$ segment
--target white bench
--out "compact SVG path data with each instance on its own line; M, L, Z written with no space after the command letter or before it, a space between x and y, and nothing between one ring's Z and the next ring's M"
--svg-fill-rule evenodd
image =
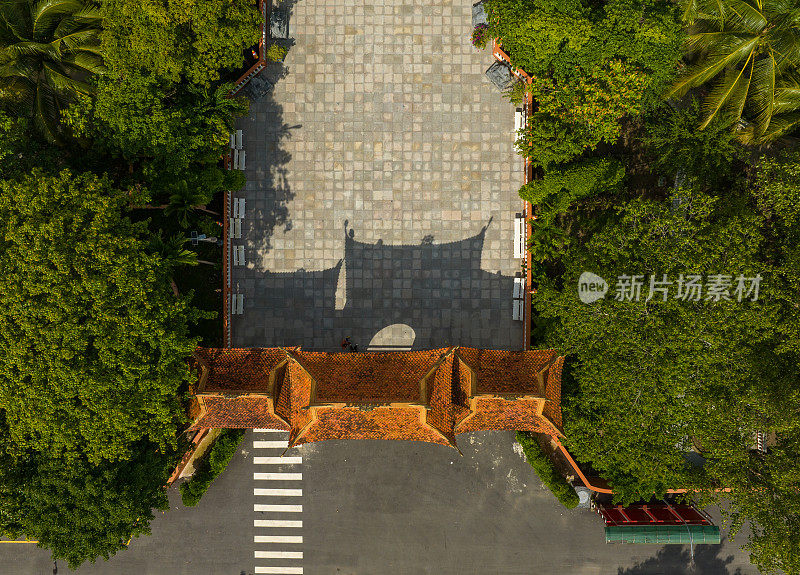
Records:
M235 132L232 132L230 135L230 146L228 146L232 149L236 149L235 140L236 137Z
M244 245L238 245L232 247L233 263L234 266L242 266L246 265L245 254L245 250Z
M242 233L242 218L229 218L229 239L241 239Z
M235 145L233 146L235 149L242 150L243 148L243 131L241 130L236 130L235 135Z
M514 277L513 298L513 312L512 316L514 321L524 321L524 309L525 287L525 278L519 277Z
M513 320L518 321L524 321L523 306L523 301L519 300L513 300Z
M514 230L514 258L524 258L526 254L526 237L526 221L524 215L518 215L515 217Z
M245 160L246 162L246 151L242 149L243 150L236 150L237 153L238 151L238 167L234 164L234 169L245 170L246 165Z
M243 315L243 294L231 294L231 315Z
M232 203L232 210L234 219L243 219L245 216L246 198L233 198Z
M517 108L515 111L515 133L520 130L524 128L524 114L521 108Z

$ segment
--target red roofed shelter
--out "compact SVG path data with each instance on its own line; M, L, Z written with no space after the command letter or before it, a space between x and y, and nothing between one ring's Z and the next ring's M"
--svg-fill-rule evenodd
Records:
M453 347L422 351L349 353L306 352L296 348L199 348L192 358L198 377L190 414L193 418L192 430L207 428L270 428L290 431L289 446L331 439L388 439L424 441L456 447L456 434L493 429L524 430L561 436L560 384L563 359L551 350L529 351L507 351Z

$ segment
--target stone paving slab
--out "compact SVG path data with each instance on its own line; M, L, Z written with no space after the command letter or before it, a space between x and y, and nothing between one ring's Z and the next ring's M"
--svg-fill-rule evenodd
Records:
M370 343L425 348L452 345L522 349L522 323L512 320L513 276L520 271L522 260L513 258L513 218L524 206L516 193L523 179L521 158L513 151L514 108L483 75L493 60L488 50L479 51L471 46L471 2L443 1L434 6L415 0L380 0L366 4L349 0L300 0L291 6L290 36L296 41L285 61L286 70L272 94L254 103L238 127L244 130L248 183L236 197L247 197L247 211L242 242L246 247L247 266L232 268L233 290L245 294L245 315L232 317L232 346L302 345L305 349L336 350L345 335L363 348Z

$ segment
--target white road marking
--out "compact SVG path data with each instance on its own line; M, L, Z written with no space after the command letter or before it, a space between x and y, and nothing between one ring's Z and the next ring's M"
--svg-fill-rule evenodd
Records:
M254 554L255 558L290 559L303 559L303 552L272 551L255 551Z
M302 505L283 505L261 504L254 504L254 511L259 512L279 512L302 513Z
M276 536L272 535L266 536L261 536L257 535L253 537L255 543L293 543L298 544L303 542L303 536Z
M288 447L288 441L253 441L253 447L257 449L264 448L282 448L284 449Z
M298 480L302 480L302 473L289 473L276 472L272 473L254 473L254 480L288 480L293 481Z
M287 465L302 464L302 457L298 456L293 456L291 457L254 457L253 460L254 464L266 464Z
M254 544L282 544L299 545L303 543L303 535L254 535ZM268 551L254 550L255 559L303 560L303 551ZM296 456L285 457L271 456L252 457L254 465L302 465L302 457ZM254 571L255 575L303 575L303 567L256 566ZM301 520L254 519L254 528L301 528L303 524ZM261 512L280 513L302 513L302 505L282 504L257 504L253 508L255 513ZM254 496L279 497L302 497L302 489L270 488L254 488ZM302 481L302 473L277 472L253 473L254 481L264 480L279 481ZM288 440L253 440L253 449L287 449ZM276 433L282 430L255 429L256 433Z
M302 528L302 520L260 520L256 519L254 522L254 527L265 527L288 528Z
M259 496L290 496L288 497L302 496L302 489L268 489L254 488L254 495Z

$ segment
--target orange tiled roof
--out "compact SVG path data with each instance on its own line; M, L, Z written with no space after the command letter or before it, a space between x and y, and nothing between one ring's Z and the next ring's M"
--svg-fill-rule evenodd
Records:
M271 407L269 398L262 396L251 396L246 395L235 397L209 396L199 396L200 403L203 413L192 427L196 429L203 428L260 428L289 429L288 425L275 415Z
M541 391L532 385L538 381L538 375L554 361L558 354L553 350L517 351L489 350L483 350L471 348L458 348L458 354L468 366L475 371L477 378L477 392L482 393L511 394L529 394L533 392L537 393Z
M415 403L420 402L420 382L431 370L447 349L423 351L368 353L337 353L297 352L293 355L316 382L315 395L314 400L318 403L385 403L394 402Z
M268 390L270 374L277 365L286 360L286 351L281 348L254 348L242 349L220 348L199 348L195 351L194 358L201 370L201 375L198 384L198 391L248 391L255 392Z
M550 350L519 352L457 348L407 352L340 354L304 352L297 349L265 348L261 349L199 349L195 356L200 372L193 412L196 417L192 428L215 427L231 428L268 427L290 430L290 445L329 439L400 439L426 441L456 447L456 434L484 429L526 430L561 435L560 382L563 359Z
M446 445L450 444L441 435L421 421L419 410L413 407L398 407L380 406L367 409L356 407L330 407L326 406L319 409L313 422L298 440L297 444L334 439L360 439L411 440L431 442Z
M477 398L474 412L457 427L457 432L462 433L481 430L499 429L532 431L557 435L556 429L540 416L538 402L530 399L509 399L490 397Z

